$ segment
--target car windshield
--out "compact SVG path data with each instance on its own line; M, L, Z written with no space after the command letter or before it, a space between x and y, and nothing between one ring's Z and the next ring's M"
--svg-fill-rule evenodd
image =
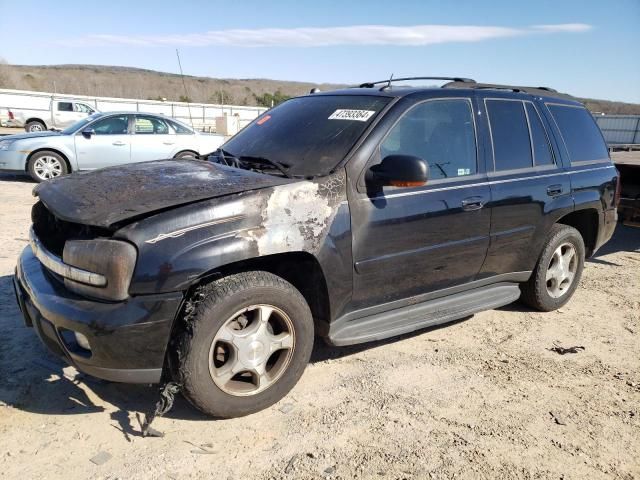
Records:
M276 163L285 170L289 176L319 176L328 174L345 156L378 114L391 99L387 97L364 95L312 95L289 100L266 112L232 138L222 147L225 154L236 158L241 161L245 158L254 161L261 158L263 162Z
M73 124L60 132L63 134L72 134L80 129L97 118L102 114L98 113L95 113Z

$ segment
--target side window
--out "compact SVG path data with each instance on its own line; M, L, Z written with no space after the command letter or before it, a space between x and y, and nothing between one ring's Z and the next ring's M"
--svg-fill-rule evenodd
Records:
M428 162L430 168L429 173L430 180L465 176L477 173L477 165L475 131L471 103L466 99L448 99L427 101L412 108L393 127L380 147L381 158L394 154L418 156Z
M533 145L535 166L554 165L554 160L553 156L545 130L536 108L532 103L526 102L525 105L531 131L531 137Z
M70 102L59 102L58 101L57 106L58 111L71 112L73 111L73 104Z
M97 135L107 135L128 134L128 115L121 115L106 118L96 122L91 125Z
M176 122L175 122L168 120L167 121L171 126L176 133L179 134L193 134L193 132L188 128Z
M561 133L564 142L569 153L571 162L588 161L607 159L609 155L601 133L591 114L583 107L566 106L551 104L547 105Z
M496 171L512 170L533 167L533 162L527 120L525 114L523 101L497 100L486 100L486 104L491 131L495 167Z
M84 104L80 103L75 103L74 106L74 110L77 112L85 113L90 114L94 112L95 111L88 106Z
M135 125L135 134L169 134L169 129L166 123L162 120L154 117L136 116Z

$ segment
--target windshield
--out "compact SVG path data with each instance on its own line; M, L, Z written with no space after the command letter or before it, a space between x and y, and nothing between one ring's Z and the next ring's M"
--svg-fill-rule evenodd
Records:
M102 114L98 113L95 113L73 124L60 132L63 134L72 134L80 129L97 118Z
M241 159L245 157L275 163L284 168L289 176L309 176L326 175L341 161L376 116L391 99L387 97L346 95L318 95L291 99L266 112L227 142L223 147L226 154Z

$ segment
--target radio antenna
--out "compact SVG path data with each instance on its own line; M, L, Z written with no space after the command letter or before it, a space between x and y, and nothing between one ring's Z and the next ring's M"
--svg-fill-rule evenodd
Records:
M392 72L388 81L387 80L387 85L386 85L380 89L381 91L391 87L391 83L393 78L393 74Z
M179 66L180 74L181 76L187 102L187 104L189 115L190 122L191 126L195 129L191 113L190 104L190 100L182 68L178 49L176 49L176 53Z

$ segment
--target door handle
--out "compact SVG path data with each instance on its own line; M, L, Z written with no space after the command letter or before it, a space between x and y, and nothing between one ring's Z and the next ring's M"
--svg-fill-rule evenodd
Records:
M125 146L126 144L126 143L119 141L115 142L113 142L112 145L117 146Z
M164 145L173 145L176 143L174 142L163 142Z
M476 197L469 197L462 200L462 209L465 211L471 211L478 210L484 207L484 203L483 198L475 196Z
M554 185L548 186L546 191L549 196L556 196L562 194L562 185L558 184Z

